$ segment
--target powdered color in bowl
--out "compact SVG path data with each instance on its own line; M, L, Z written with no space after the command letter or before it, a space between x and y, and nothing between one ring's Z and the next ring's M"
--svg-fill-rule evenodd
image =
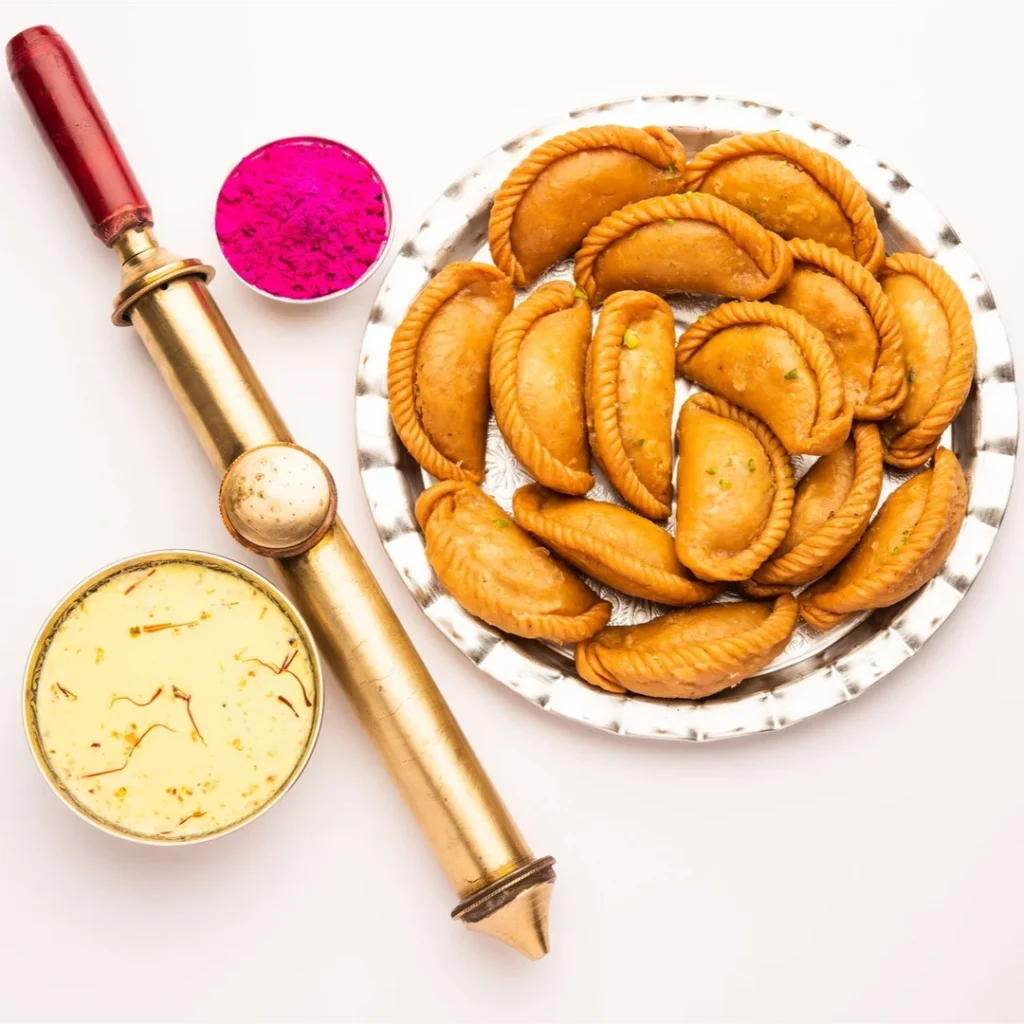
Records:
M391 232L391 213L388 192L376 170L358 152L332 140L308 136L282 139L264 145L243 158L229 174L218 195L215 219L216 236L227 263L241 280L263 294L286 301L311 302L346 294L369 276L384 257Z

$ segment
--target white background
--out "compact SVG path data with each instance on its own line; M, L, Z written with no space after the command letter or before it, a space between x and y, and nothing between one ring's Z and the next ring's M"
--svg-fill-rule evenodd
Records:
M575 4L357 5L8 3L0 8L0 37L49 21L74 45L154 206L163 242L220 268L214 292L298 439L326 458L340 484L342 514L536 851L558 856L550 957L537 964L447 921L455 898L333 685L318 749L296 789L268 815L236 834L193 848L157 850L112 839L74 817L49 791L27 752L20 715L21 672L35 632L60 595L103 563L162 546L209 549L259 565L222 532L213 474L133 333L108 323L117 267L89 233L11 88L0 86L0 667L0 1013L12 1019L141 1020L226 1019L452 1020L895 1019L1015 1018L1024 1015L1024 824L1020 586L1024 532L1018 493L982 577L948 625L909 663L853 704L777 735L700 747L625 741L547 715L474 670L421 615L380 547L361 493L354 454L352 399L358 347L376 283L336 303L288 309L252 294L225 270L212 232L212 204L222 176L241 155L270 138L308 132L337 137L367 154L388 181L402 238L439 192L482 154L535 123L575 107L634 93L706 92L753 98L803 113L849 135L904 172L951 220L988 278L1019 356L1024 328L1020 33L1015 4Z

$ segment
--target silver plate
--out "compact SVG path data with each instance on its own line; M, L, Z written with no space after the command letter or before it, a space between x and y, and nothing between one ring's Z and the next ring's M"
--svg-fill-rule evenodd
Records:
M389 556L428 617L477 667L540 707L590 726L629 736L703 741L779 729L856 697L916 652L945 620L971 586L991 548L1010 495L1018 433L1018 414L1011 351L991 293L953 228L904 176L846 137L790 113L748 101L675 95L638 98L580 110L542 125L489 154L445 192L399 252L380 289L363 340L356 395L356 424L361 473L371 512ZM970 307L979 348L975 383L965 407L944 438L961 460L970 490L968 512L960 537L940 574L916 594L892 608L857 616L820 635L801 624L785 651L769 667L730 691L698 702L612 694L589 686L575 674L571 649L509 636L472 617L445 591L428 563L413 511L417 497L432 481L407 454L392 426L387 404L386 373L391 336L420 290L445 264L459 259L491 262L485 238L491 201L506 176L536 145L553 136L585 126L607 123L668 126L692 154L727 135L779 129L829 153L844 164L868 191L890 252L912 250L935 258L961 287ZM511 455L491 420L484 489L508 510L514 489L530 480ZM613 605L613 623L644 622L664 610L590 581ZM717 302L704 295L671 301L680 330ZM591 496L622 502L599 473ZM571 260L542 279L571 279ZM908 474L888 473L883 497ZM677 381L677 410L691 387ZM812 460L796 460L798 476Z

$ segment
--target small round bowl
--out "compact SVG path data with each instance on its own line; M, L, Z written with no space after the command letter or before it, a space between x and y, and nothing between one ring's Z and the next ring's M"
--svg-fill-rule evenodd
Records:
M391 199L386 184L374 165L356 150L332 139L314 135L305 135L280 138L263 144L244 156L232 167L219 188L214 209L214 231L220 251L229 270L236 278L256 293L279 302L295 305L308 305L327 301L349 294L373 276L385 259L390 249L394 234ZM385 238L376 257L359 278L348 286L323 295L306 298L298 298L275 294L247 280L236 270L224 249L216 225L221 194L232 177L243 164L269 149L293 145L302 145L311 143L338 149L366 166L380 186L385 224Z
M294 605L276 586L246 566L225 557L203 552L184 550L167 550L140 554L104 567L79 584L62 599L47 618L34 643L25 674L24 693L24 720L30 748L40 771L57 796L80 817L109 834L140 843L160 846L191 845L233 832L265 813L291 788L308 761L319 734L324 700L321 668L318 653L310 630ZM163 836L131 831L103 818L78 801L56 774L43 748L36 707L41 672L52 640L70 612L86 598L112 579L134 571L157 568L168 563L186 563L227 573L240 579L262 593L285 614L308 658L314 691L311 710L312 718L304 747L288 776L274 793L258 807L224 826L195 834L180 836Z

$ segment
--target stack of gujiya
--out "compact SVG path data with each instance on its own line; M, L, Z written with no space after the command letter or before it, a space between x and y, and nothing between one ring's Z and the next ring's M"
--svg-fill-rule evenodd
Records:
M891 606L935 576L955 542L965 514L967 489L960 463L938 440L968 397L975 365L975 340L966 301L944 269L919 254L887 253L865 191L838 161L778 131L726 138L686 160L684 147L664 128L586 127L547 141L515 168L495 197L488 232L494 265L451 263L429 282L394 335L389 362L389 400L395 427L411 455L439 481L424 491L415 507L430 562L448 591L474 616L515 635L576 643L576 669L593 686L666 698L700 698L729 687L764 667L785 647L800 617L820 631L856 612ZM515 492L512 519L483 490L486 435L491 409L510 449L536 482ZM569 566L620 591L677 608L643 625L607 626L611 608ZM673 314L661 295L697 291L726 298L676 338ZM677 372L701 388L684 403L676 426L676 536L656 524L672 513L673 401ZM515 288L528 288L553 264L575 254L575 286L559 281L539 286L514 308ZM591 455L630 508L584 497L593 485ZM920 470L892 493L877 512L885 465ZM820 457L796 486L790 454ZM707 604L727 583L748 599Z

